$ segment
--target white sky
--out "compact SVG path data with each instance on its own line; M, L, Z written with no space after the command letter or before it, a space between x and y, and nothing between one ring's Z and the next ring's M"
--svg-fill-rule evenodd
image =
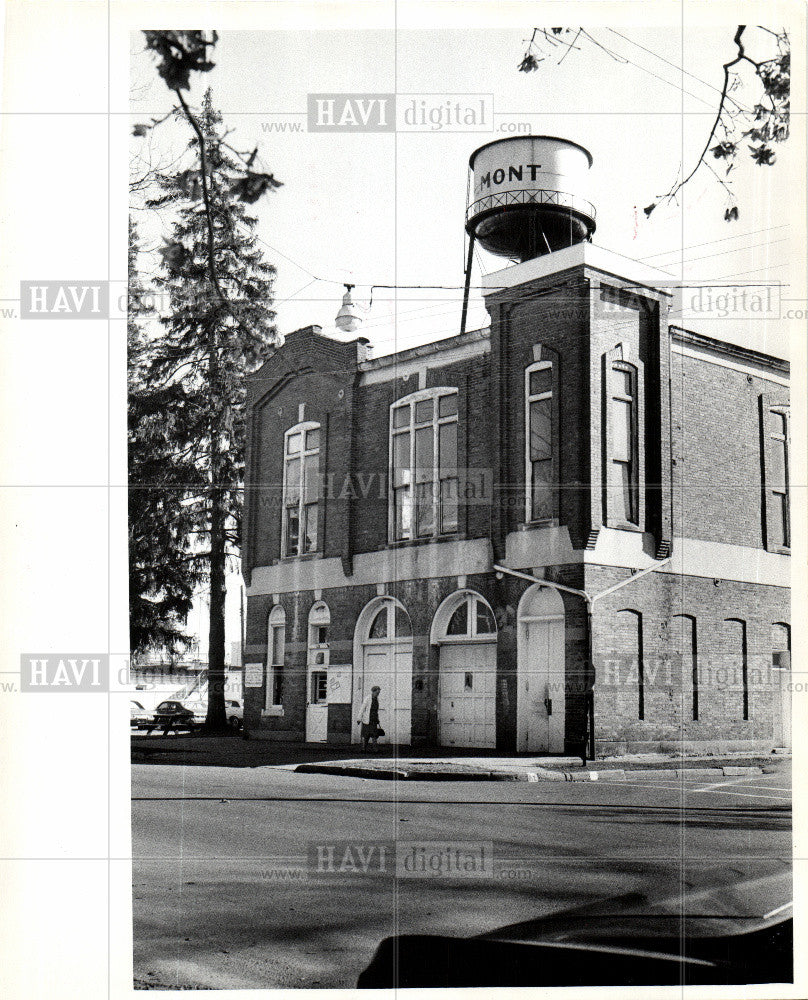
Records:
M277 322L282 333L310 323L331 326L346 281L357 283L356 298L366 301L371 284L463 286L464 222L468 156L476 147L509 133L440 131L427 133L315 134L305 131L308 92L493 93L496 129L508 122L529 122L533 133L556 135L582 143L594 154L590 198L598 209L596 244L661 267L689 283L789 281L789 262L795 262L789 193L796 167L790 143L779 148L775 167L758 167L741 151L734 176L741 216L734 225L722 221L727 196L704 166L679 196L679 206L660 207L647 221L641 209L670 187L682 162L688 172L705 143L717 106L723 63L734 55L732 22L724 27L682 30L615 25L624 38L603 27L591 29L595 39L631 61L623 65L586 41L560 64L548 59L531 75L516 72L532 26L523 30L224 32L219 39L212 73L194 76L191 98L197 102L208 84L239 149L259 147L263 163L285 186L256 205L267 258L277 265ZM459 331L461 290L451 291L401 290L375 293L372 312L361 332L371 338L378 355ZM167 111L171 98L137 35L133 36L133 123ZM787 342L776 325L733 319L698 326L713 335L775 353L787 354ZM183 125L165 124L153 135L154 153L168 161L178 154L188 134ZM751 27L747 33L751 53L758 59L772 54L770 38ZM508 263L481 251L472 280ZM472 297L469 329L488 323L481 299ZM754 104L757 84L745 70L745 85L735 92L739 100ZM167 222L139 215L148 244ZM300 123L301 132L269 132L269 123Z

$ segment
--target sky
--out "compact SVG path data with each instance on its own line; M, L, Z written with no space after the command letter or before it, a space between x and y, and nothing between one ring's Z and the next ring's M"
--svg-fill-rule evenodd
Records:
M372 285L398 285L397 290L376 289L362 331L379 355L458 333L466 247L464 229L469 154L480 145L512 133L501 130L517 127L581 142L594 156L588 197L598 208L595 244L654 265L687 283L786 282L802 250L794 248L788 182L797 166L790 143L779 147L776 166L762 168L740 154L734 182L741 216L735 224L723 221L726 196L710 170L703 166L673 204L659 207L647 220L642 209L672 186L681 168L690 171L704 145L716 112L725 61L734 56L734 23L707 28L598 27L563 59L549 48L537 72L526 74L516 70L532 30L386 30L227 32L220 34L212 73L195 75L189 99L197 103L208 84L239 149L259 147L262 165L284 184L257 204L258 234L268 259L277 266L276 303L279 330L285 333L313 322L331 328L346 281L356 284L355 298L367 305ZM492 94L494 130L321 134L306 130L307 93L396 93L405 102L410 94ZM164 114L171 99L138 35L132 35L132 122ZM783 356L788 348L780 325L733 317L702 321L698 328L714 336ZM146 140L132 139L132 149L167 164L180 153L189 136L183 123L166 122ZM136 213L145 244L155 246L167 232L168 219L143 211ZM471 283L509 263L479 250ZM771 37L749 28L750 51L758 59L772 54ZM484 303L473 291L467 328L487 325ZM735 97L754 104L757 85L747 68ZM449 289L406 288L441 284Z

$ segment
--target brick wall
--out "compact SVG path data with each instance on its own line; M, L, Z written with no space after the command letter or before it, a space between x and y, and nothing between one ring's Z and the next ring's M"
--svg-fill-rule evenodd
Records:
M583 545L589 531L589 460L588 445L590 424L589 401L589 291L587 283L577 282L543 291L539 298L516 293L492 299L491 360L493 374L491 421L497 465L495 480L501 487L503 501L495 515L497 526L494 537L495 554L499 557L504 553L504 536L525 521L525 369L534 362L534 345L542 345L548 349L547 358L558 366L557 383L559 389L558 430L560 445L558 456L558 478L563 487L558 495L558 518L560 523L568 525L575 544Z
M598 742L647 743L651 744L711 741L770 741L774 725L771 668L773 622L789 622L790 603L787 589L732 581L676 576L662 572L649 575L595 604L593 648L597 674L595 689L596 735ZM587 567L587 587L595 594L627 577L626 570ZM644 719L639 718L637 621L641 621L644 688ZM744 719L744 690L740 624L726 621L733 618L745 623L748 719ZM695 626L696 659L698 670L698 719L693 719L692 622Z
M788 402L788 390L760 377L674 352L672 359L672 433L673 487L676 533L691 537L761 548L764 544L764 512L762 490L762 457L760 415L760 396L766 394L779 401Z
M512 290L491 299L491 350L448 365L438 354L424 356L428 387L450 386L458 388L458 465L488 471L501 489L494 503L460 508L459 535L492 540L496 560L503 558L505 534L517 529L525 519L525 368L534 362L536 344L557 369L558 522L569 527L573 546L581 549L604 518L603 464L606 460L603 365L619 343L643 377L639 422L643 529L661 543L672 534L758 548L764 544L765 520L761 489L760 400L786 401L787 391L763 377L674 352L669 380L667 335L655 298L618 298L618 313L602 308L602 291L579 271L533 288ZM593 642L599 678L595 690L596 734L602 746L733 740L742 745L769 740L774 725L769 674L772 622L788 621L787 594L776 587L651 574L595 606ZM339 558L350 578L353 554L376 551L388 545L388 449L390 404L418 389L418 375L361 384L357 343L342 344L308 329L291 335L249 384L250 419L244 572L280 559L283 434L298 421L298 404L305 403L305 418L322 424L321 469L325 484L320 513L321 552ZM459 588L456 577L394 583L385 589L405 605L413 624L413 742L435 742L438 735L438 649L428 641L432 620L441 601ZM282 594L287 626L283 717L261 718L264 690L246 689L246 725L299 739L305 730L307 625L314 592ZM528 583L488 574L465 583L488 599L498 619L497 746L512 749L516 739L517 607ZM588 645L585 607L581 599L564 594L566 649L566 733L570 745L583 733ZM354 630L361 610L377 595L376 586L352 586L321 593L331 611L331 663L352 663ZM595 594L627 577L627 570L579 564L547 569L547 578ZM266 628L272 597L250 596L247 617L247 661L266 661ZM348 706L330 706L329 741L348 741L355 725ZM693 719L693 628L698 674L698 719ZM638 637L642 633L643 718L639 718ZM746 715L742 681L744 649L746 666Z
M299 422L299 404L305 403L304 419L318 422L321 426L320 472L326 483L330 473L340 477L345 469L350 469L354 413L354 394L359 346L358 342L343 343L317 335L318 328L306 328L289 336L286 341L248 382L248 430L247 479L245 499L244 574L249 582L252 567L272 564L281 557L283 461L284 432ZM340 489L333 498L326 495L319 511L319 529L324 554L350 557L348 546L350 508Z

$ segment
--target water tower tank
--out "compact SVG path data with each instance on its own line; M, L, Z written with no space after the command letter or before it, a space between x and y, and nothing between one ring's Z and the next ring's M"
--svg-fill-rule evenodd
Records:
M471 155L469 163L473 178L473 192L466 216L466 230L490 253L523 261L588 240L595 231L595 208L585 197L592 156L585 148L571 141L547 136L505 138L483 145Z

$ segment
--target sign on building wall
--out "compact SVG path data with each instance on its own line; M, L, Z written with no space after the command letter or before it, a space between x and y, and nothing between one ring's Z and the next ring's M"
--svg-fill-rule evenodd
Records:
M263 683L263 663L248 663L244 665L244 688L260 688Z
M328 669L328 685L327 700L329 704L349 704L352 700L352 664L345 665L330 665Z

